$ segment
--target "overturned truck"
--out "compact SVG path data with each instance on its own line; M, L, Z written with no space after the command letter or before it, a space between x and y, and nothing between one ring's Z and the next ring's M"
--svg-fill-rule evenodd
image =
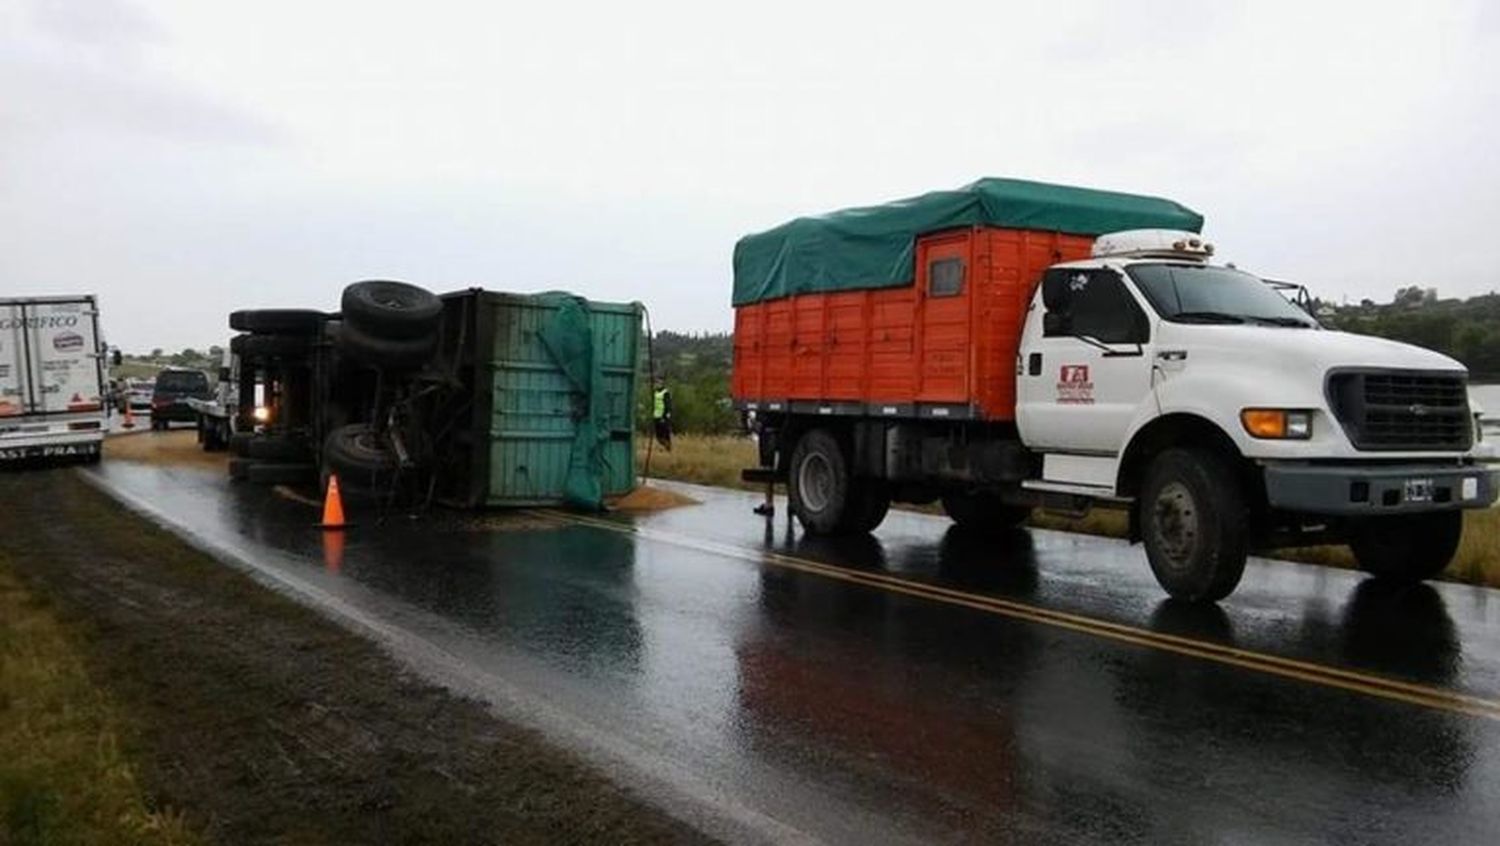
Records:
M225 374L233 384L230 476L268 484L324 482L336 473L343 491L389 503L438 503L460 507L556 504L598 509L605 497L627 493L634 484L635 391L643 307L638 303L601 303L563 292L522 295L471 289L440 295L407 283L372 279L345 288L339 312L269 309L232 312L231 361Z

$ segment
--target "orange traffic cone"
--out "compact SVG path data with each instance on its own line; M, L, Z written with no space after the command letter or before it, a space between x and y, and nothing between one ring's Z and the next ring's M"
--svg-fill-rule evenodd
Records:
M328 530L342 529L346 528L346 523L336 474L330 474L325 496L322 520L318 527Z
M325 563L325 567L328 572L336 574L340 572L343 564L346 535L343 531L327 531L322 534L323 555Z

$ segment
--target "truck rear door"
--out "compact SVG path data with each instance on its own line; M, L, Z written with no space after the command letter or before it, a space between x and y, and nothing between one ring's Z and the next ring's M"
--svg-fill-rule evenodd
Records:
M27 377L27 349L23 309L19 304L0 303L0 418L17 417L25 413L30 406L30 386Z
M24 330L28 337L28 374L32 381L29 413L54 414L100 411L102 407L103 397L100 353L98 347L97 313L91 300L80 298L74 300L32 302L19 306L25 313Z

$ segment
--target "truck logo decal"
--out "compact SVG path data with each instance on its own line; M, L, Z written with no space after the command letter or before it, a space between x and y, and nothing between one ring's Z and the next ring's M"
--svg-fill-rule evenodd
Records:
M1062 404L1094 404L1093 388L1088 365L1061 365L1057 386L1057 403Z
M1426 417L1429 411L1427 406L1420 404L1414 404L1409 407L1408 411L1414 416L1419 417Z
M34 329L71 327L77 325L79 318L75 315L49 315L47 316L34 316L23 319L14 317L0 319L0 330L7 329L29 328Z
M82 335L72 332L64 332L57 335L53 338L52 343L54 350L62 352L82 350L85 344L85 340Z

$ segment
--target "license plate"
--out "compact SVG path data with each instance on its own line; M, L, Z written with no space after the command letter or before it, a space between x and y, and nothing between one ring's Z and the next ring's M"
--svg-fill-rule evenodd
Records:
M1412 478L1404 481L1404 501L1409 502L1431 502L1433 494L1433 480L1429 478Z

